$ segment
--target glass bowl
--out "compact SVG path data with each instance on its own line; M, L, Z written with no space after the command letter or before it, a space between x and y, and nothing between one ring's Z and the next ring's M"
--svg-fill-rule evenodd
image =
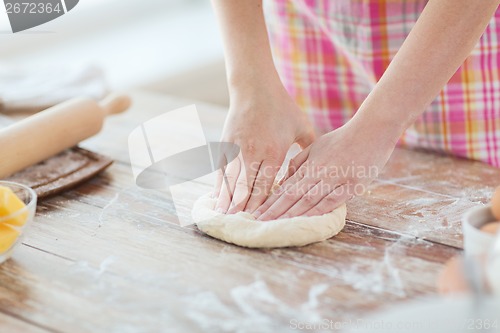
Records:
M37 197L36 193L30 188L24 185L7 181L0 181L0 187L5 187L10 189L26 206L12 212L6 216L0 216L0 264L10 258L14 249L21 243L26 229L32 221L36 212ZM0 198L0 205L3 205L3 198Z

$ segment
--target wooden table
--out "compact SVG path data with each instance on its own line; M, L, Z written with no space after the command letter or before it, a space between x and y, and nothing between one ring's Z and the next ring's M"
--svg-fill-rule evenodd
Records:
M436 278L445 261L461 252L462 242L460 218L468 208L487 202L500 179L500 170L478 163L421 152L397 149L380 178L371 185L369 192L348 203L348 222L343 232L333 239L301 248L266 250L252 250L230 245L203 235L194 226L180 227L169 192L138 189L131 174L127 149L127 135L141 123L155 116L194 102L148 93L138 92L133 94L135 104L129 113L111 118L100 135L82 145L115 158L115 164L100 176L74 190L39 203L36 218L24 241L11 260L0 266L0 331L6 332L232 332L238 329L242 332L290 331L292 322L312 323L325 319L340 322L364 317L369 311L409 299L434 294ZM208 125L206 135L211 141L218 138L225 114L223 108L197 103L200 115ZM209 184L198 181L185 199L187 204L211 188Z

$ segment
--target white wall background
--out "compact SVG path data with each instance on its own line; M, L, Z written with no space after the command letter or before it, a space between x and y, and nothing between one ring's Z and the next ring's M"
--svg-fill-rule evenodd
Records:
M105 70L109 82L112 87L119 90L140 88L227 105L228 101L224 72L222 48L217 24L209 0L81 0L77 7L65 15L51 22L24 32L11 34L4 6L0 4L0 66L43 67L41 66L63 65L96 64Z

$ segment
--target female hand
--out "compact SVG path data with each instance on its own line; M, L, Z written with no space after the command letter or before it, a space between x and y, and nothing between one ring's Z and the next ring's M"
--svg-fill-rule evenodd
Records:
M356 125L352 121L344 126L321 137L315 142L296 156L290 163L287 177L278 190L269 196L265 203L258 208L254 214L258 219L263 221L288 217L321 215L330 212L354 196L361 195L372 180L376 177L387 161L394 149L398 136L391 137L384 139L385 133L376 128Z
M248 84L255 91L241 93L241 91L231 96L231 104L228 117L225 124L221 141L233 143L240 148L239 154L235 159L231 158L231 152L220 152L230 163L224 167L226 161L222 161L214 193L217 198L216 210L221 213L235 213L243 210L252 212L263 203L270 192L277 174L291 145L296 142L303 147L307 146L314 140L314 131L305 114L301 111L288 94L280 82L266 87L260 82L255 84Z

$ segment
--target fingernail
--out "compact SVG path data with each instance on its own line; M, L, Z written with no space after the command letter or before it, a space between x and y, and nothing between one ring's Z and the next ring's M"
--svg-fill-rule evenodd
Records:
M224 213L224 210L222 208L218 207L216 210L217 213L222 214Z
M289 214L285 214L280 217L279 218L279 219L283 219L290 218L290 215Z
M261 212L257 210L258 211L255 211L251 214L256 218L260 217L261 213Z
M276 186L272 191L272 193L278 195L282 193L283 189L284 188L280 185Z

